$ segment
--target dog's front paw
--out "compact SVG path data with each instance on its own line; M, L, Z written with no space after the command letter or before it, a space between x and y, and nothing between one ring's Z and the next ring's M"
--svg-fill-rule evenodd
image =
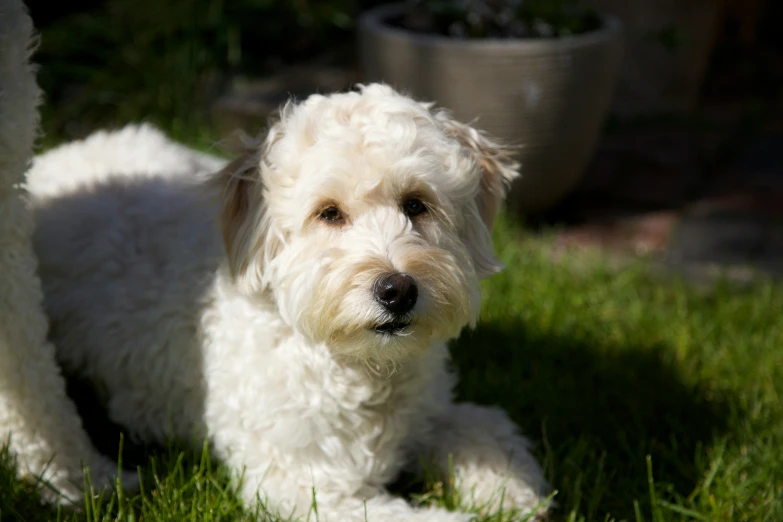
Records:
M485 470L479 472L475 471L460 477L456 485L460 491L463 503L485 515L491 515L500 511L506 513L515 512L531 521L546 520L550 509L551 503L543 493L545 484L542 479L535 472L531 477L524 474L501 473Z
M77 511L84 507L84 476L81 471L73 469L69 470L60 469L55 471L51 470L43 477L37 480L32 477L23 477L40 483L41 487L39 491L42 499L49 503L59 503ZM138 477L136 473L123 471L118 475L117 464L112 464L109 460L98 457L85 470L89 477L90 489L87 494L98 494L105 490L115 490L119 478L123 491L134 492L139 489Z
M541 494L539 488L533 488L524 481L513 478L503 481L499 488L497 498L489 503L488 508L485 512L492 513L499 511L508 512L514 511L525 517L530 521L542 521L547 520L551 506L551 501Z
M474 513L458 512L446 511L448 510L437 508L427 509L418 511L414 521L419 522L476 522L478 515ZM414 519L405 518L406 522Z
M116 489L118 482L123 491L130 492L136 492L139 488L139 478L137 473L123 470L118 471L118 467L116 463L102 457L97 457L88 469L91 485L94 492L99 492L105 489Z
M126 471L124 470L117 475L116 469L113 473L104 476L96 488L105 487L116 487L117 481L118 479L123 492L137 492L139 489L139 478L138 473Z
M522 519L532 516L533 520L546 518L550 504L547 500L548 486L541 468L529 450L530 443L518 433L516 427L502 410L484 407L468 403L453 404L448 414L439 419L439 445L434 448L442 470L448 470L450 482L460 497L461 503L490 516L501 510L505 513L518 513Z

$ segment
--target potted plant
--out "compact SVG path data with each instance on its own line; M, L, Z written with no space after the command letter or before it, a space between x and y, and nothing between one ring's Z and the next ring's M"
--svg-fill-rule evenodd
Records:
M556 203L576 184L595 148L610 99L622 53L622 23L613 16L600 14L577 0L412 0L406 3L380 5L364 13L359 19L360 61L366 80L386 82L421 99L434 101L452 111L457 118L470 122L509 144L518 145L523 176L511 189L509 204L524 212L540 211Z

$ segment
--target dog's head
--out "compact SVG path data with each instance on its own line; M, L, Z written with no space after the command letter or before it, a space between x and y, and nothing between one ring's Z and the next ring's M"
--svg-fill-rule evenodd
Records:
M360 358L377 364L394 363L438 341L455 337L465 325L476 322L480 300L480 279L502 268L492 253L491 228L509 183L518 173L509 151L470 127L452 120L447 113L403 96L384 84L361 86L359 91L325 96L315 95L298 104L288 103L262 143L227 167L218 177L223 193L222 230L230 267L238 289L247 294L271 292L284 320L305 336L328 345L338 355Z

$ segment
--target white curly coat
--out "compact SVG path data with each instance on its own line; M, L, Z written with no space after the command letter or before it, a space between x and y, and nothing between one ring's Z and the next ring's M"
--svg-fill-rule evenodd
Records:
M0 0L0 443L9 442L11 453L16 459L20 476L48 484L42 491L46 499L79 501L83 483L82 464L90 467L95 486L107 485L118 468L95 451L83 429L75 407L65 394L65 384L55 360L55 348L45 340L48 326L42 305L43 297L31 241L33 221L26 203L24 176L30 162L38 125L38 106L41 95L35 79L35 69L29 61L35 43L32 23L21 0Z
M321 522L463 521L472 515L414 506L384 491L401 470L426 462L445 474L451 462L462 497L490 509L499 505L542 514L546 484L524 438L501 410L453 402L446 342L478 317L481 278L500 269L492 251L490 229L508 182L518 174L506 151L470 128L383 85L369 85L355 92L318 96L286 106L263 142L229 165L177 145L149 126L133 126L60 147L38 158L28 177L38 217L35 241L58 356L65 366L88 377L103 393L111 418L145 441L208 435L215 455L243 477L242 496L248 504L261 499L269 510L305 518L315 502ZM392 319L371 294L377 278L394 271L409 273L418 283L419 297L407 327L396 335L374 330ZM425 214L407 217L401 206L413 196L426 204ZM341 219L329 222L322 216L325 208L336 209Z

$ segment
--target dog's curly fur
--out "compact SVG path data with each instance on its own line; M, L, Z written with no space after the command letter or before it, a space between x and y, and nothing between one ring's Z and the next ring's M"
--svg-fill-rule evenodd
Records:
M37 214L36 243L53 334L63 364L91 380L103 391L110 416L142 440L208 436L216 455L241 476L245 502L265 501L268 509L304 517L311 508L315 490L319 521L453 521L469 519L469 514L412 506L383 490L403 468L428 462L445 474L451 463L462 498L490 509L500 506L543 514L546 486L540 469L510 419L500 410L453 402L446 341L477 320L480 301L480 279L501 269L492 252L491 225L517 168L507 150L441 111L403 96L386 85L373 84L352 92L313 97L287 105L260 145L228 165L174 144L150 126L130 127L62 147L37 158L29 177ZM383 276L402 273L418 284L414 308L398 313L383 305L375 289Z
M35 78L35 70L29 61L34 45L33 26L21 0L0 0L0 443L8 442L20 475L47 484L41 491L47 499L77 501L82 497L82 463L90 468L94 484L99 487L108 483L118 467L96 453L83 429L75 407L66 395L65 384L55 360L55 349L46 339L48 324L42 307L43 295L37 273L37 263L32 246L33 220L27 207L24 176L30 162L38 125L38 106L41 96Z

